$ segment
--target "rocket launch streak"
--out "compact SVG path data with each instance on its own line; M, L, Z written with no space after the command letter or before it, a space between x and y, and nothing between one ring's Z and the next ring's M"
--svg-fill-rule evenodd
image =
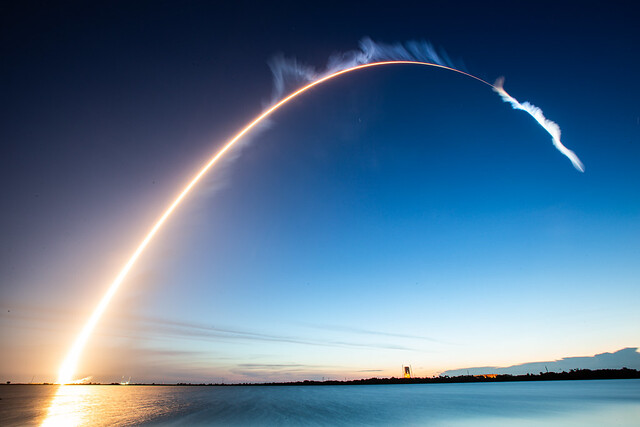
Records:
M517 103L514 99L504 92L501 85L493 85L475 76L451 67L434 63L409 60L391 60L367 63L346 68L320 78L304 86L285 97L267 109L241 130L218 151L191 180L166 210L151 229L114 280L75 340L59 371L57 383L62 384L67 384L71 382L82 351L95 327L118 289L137 260L158 231L173 212L192 189L209 170L247 133L286 103L312 88L326 81L347 73L366 68L378 66L397 64L405 64L420 65L445 69L459 73L479 81L491 87L505 99L505 95ZM545 118L538 108L539 116L533 114L525 108L520 108L530 113L545 129L549 130L539 117ZM563 148L575 156L575 154L561 145L556 144L556 136L552 134L555 145L567 156L569 154L561 149ZM557 142L559 143L559 127ZM571 158L572 162L576 165L575 160Z

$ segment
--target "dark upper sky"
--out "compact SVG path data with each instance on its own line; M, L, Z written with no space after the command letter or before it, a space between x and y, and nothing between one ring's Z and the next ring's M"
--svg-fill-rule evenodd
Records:
M14 208L3 212L2 231L5 236L39 227L40 204L65 203L79 191L99 193L115 182L104 183L103 173L125 189L147 169L139 161L148 158L149 150L160 150L148 166L163 170L172 161L185 168L200 153L210 152L202 143L202 134L227 135L244 122L269 98L271 76L266 62L275 54L283 53L321 68L329 54L353 49L364 35L385 43L425 38L446 50L456 63L465 65L469 71L490 81L500 75L507 75L507 89L520 96L538 96L542 101L551 93L593 108L578 120L614 119L627 127L623 137L637 146L638 92L637 15L626 2L468 2L417 2L413 4L340 4L335 5L291 3L262 5L240 2L224 6L211 2L107 2L103 5L79 2L18 2L2 5L2 158L2 179L5 197ZM181 147L191 153L176 159Z
M194 170L227 138L259 112L272 93L269 59L279 52L320 68L331 54L356 48L362 36L389 43L425 38L448 53L455 63L489 82L504 74L508 91L521 101L530 100L561 126L565 144L580 156L588 171L579 175L526 114L513 111L480 84L437 70L379 70L343 78L281 113L220 176L214 175L199 195L202 206L185 207L185 220L200 230L215 220L230 225L209 231L225 240L229 252L209 247L187 226L168 226L167 236L188 236L174 245L197 258L207 252L223 258L230 269L222 280L243 267L231 255L250 246L256 271L278 281L276 252L285 258L305 246L308 256L294 269L303 276L322 277L317 259L348 275L369 270L375 257L369 252L382 240L405 261L400 248L418 251L413 239L388 241L398 227L415 236L421 213L442 225L435 233L450 264L496 238L482 235L483 226L498 227L499 218L515 215L514 223L503 225L501 254L515 252L511 264L531 254L512 249L517 236L540 231L518 215L560 208L568 217L538 226L570 230L533 245L542 252L552 245L560 258L582 246L585 253L602 250L623 263L621 293L627 292L635 271L623 261L638 253L639 192L640 110L639 16L629 2L433 2L361 4L214 2L131 2L5 2L0 8L2 61L0 65L2 124L0 130L3 206L0 216L0 292L3 300L17 306L46 305L61 294L78 293L78 299L89 306L121 260ZM152 256L180 259L179 249L167 249L169 237ZM339 264L352 251L362 251L364 258L351 259L352 268ZM470 228L472 244L463 238L456 217ZM291 297L291 288L273 290L277 301ZM591 264L577 254L573 265ZM79 264L92 272L70 273ZM86 282L98 272L97 285ZM210 262L204 256L194 270ZM577 216L585 223L568 226ZM540 260L539 268L556 268ZM343 244L344 253L329 248ZM610 230L617 223L627 230ZM577 235L586 240L566 242ZM479 265L492 262L479 256ZM173 260L175 272L183 264ZM335 234L344 240L324 239Z

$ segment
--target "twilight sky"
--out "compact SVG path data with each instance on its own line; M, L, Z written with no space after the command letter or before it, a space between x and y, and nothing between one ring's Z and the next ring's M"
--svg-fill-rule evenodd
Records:
M4 201L0 216L0 381L53 381L72 340L132 251L186 182L226 140L262 110L274 91L268 62L279 53L321 69L332 54L356 48L362 36L388 43L425 39L447 52L454 63L488 82L505 75L505 89L520 101L531 101L562 128L563 142L581 158L587 169L581 174L553 147L550 136L526 113L513 110L485 85L456 73L423 67L392 66L358 71L317 87L278 112L208 176L175 213L129 275L86 348L77 374L108 382L131 376L133 381L250 381L399 376L401 364L409 364L421 376L469 366L504 366L640 347L640 105L638 16L626 2L455 3L363 5L283 3L257 7L246 1L223 6L200 2L113 2L104 4L65 2L61 5L27 2L1 6L0 179Z

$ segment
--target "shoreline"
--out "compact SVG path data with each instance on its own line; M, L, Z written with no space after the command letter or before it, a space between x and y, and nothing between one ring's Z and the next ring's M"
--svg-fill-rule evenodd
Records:
M323 381L309 380L286 382L240 383L190 383L184 382L160 384L156 383L132 383L128 384L112 383L95 383L73 384L67 385L93 385L126 386L237 386L309 386L338 385L373 385L396 384L440 384L463 383L512 382L541 381L601 380L620 379L640 379L640 370L622 368L620 369L601 369L595 370L583 369L559 372L542 372L538 374L513 375L507 374L494 374L476 375L427 377L405 378L374 378L351 380L327 380ZM8 381L0 384L1 385L59 385L52 383L13 383Z

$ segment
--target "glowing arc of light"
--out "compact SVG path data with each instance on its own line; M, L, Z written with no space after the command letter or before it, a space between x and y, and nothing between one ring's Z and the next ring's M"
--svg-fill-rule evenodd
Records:
M141 254L167 219L191 190L209 170L237 141L268 116L292 99L315 86L323 82L349 72L368 67L393 64L413 64L431 66L451 70L469 76L490 86L492 85L479 78L453 68L431 63L415 61L385 61L360 65L339 71L316 80L297 90L281 100L266 110L246 126L224 145L195 176L166 210L149 232L112 283L81 331L70 350L59 371L57 383L64 384L71 382L81 354L91 334L117 290Z
M225 144L194 177L162 215L152 228L116 277L78 335L59 370L57 384L67 384L71 382L81 354L90 336L114 295L139 257L160 228L191 190L221 157L241 138L262 121L282 106L299 95L316 86L326 81L350 72L370 67L395 64L410 64L434 67L456 72L477 80L491 87L495 90L495 86L477 77L457 69L433 63L407 60L392 60L364 64L341 70L320 78L293 92L270 107L247 125Z

